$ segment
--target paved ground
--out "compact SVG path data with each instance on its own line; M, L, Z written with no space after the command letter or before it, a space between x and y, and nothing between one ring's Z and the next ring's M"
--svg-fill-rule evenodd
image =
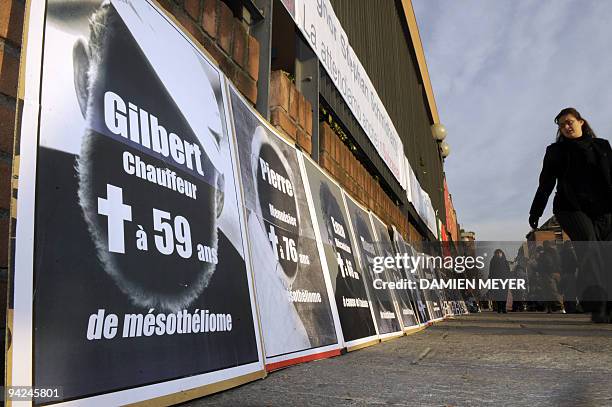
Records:
M335 358L303 364L272 373L265 379L185 404L191 406L356 406L379 405L416 406L518 406L612 406L612 324L596 325L589 323L588 316L532 313L493 314L484 313L465 316L443 322L412 335L396 339Z

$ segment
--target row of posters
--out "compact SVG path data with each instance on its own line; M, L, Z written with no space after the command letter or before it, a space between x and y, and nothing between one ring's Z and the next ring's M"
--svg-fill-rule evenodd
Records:
M56 403L98 405L130 404L155 399L161 404L171 404L260 378L269 370L310 359L339 355L342 349L373 343L439 317L426 293L403 290L376 289L374 281L396 282L408 277L399 270L374 271L374 257L393 255L409 246L392 241L385 224L354 202L338 185L284 139L248 105L201 50L156 6L146 1L71 2L31 0L24 89L19 90L23 106L20 134L18 194L12 304L9 383L62 390L33 399L36 405Z

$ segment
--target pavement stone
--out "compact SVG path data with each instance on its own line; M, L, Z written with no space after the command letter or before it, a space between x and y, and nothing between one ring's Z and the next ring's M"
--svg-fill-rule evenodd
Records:
M587 315L527 313L494 314L489 312L458 317L441 322L417 333L382 343L337 357L293 366L270 374L264 379L184 404L190 406L468 406L612 406L612 324L592 324Z

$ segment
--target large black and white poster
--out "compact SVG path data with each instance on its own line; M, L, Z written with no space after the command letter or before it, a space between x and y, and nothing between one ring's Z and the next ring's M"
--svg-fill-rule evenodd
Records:
M247 226L250 244L259 313L263 334L267 366L310 354L330 351L324 347L339 349L340 345L330 302L330 291L323 272L305 189L302 182L296 150L277 135L255 113L234 90L230 89L241 176L247 215Z
M342 330L344 341L350 345L350 342L376 335L376 330L372 316L372 311L367 292L365 277L361 267L356 259L355 248L342 195L342 190L314 164L309 159L303 158L304 166L316 216L321 239L332 285Z
M439 288L426 290L428 292L430 301L430 307L431 313L433 320L437 320L443 318L443 305L442 298L444 298L443 289ZM433 266L433 262L426 261L425 265L422 269L423 275L424 278L431 282L431 281L435 280L440 281L439 271Z
M39 3L32 4L32 26L43 16L44 47L42 53L39 132L32 135L24 124L22 146L37 142L37 161L21 162L22 167L36 166L36 179L22 178L20 186L36 185L33 278L33 385L39 388L61 386L63 400L96 396L101 404L119 404L108 393L148 385L147 390L121 392L121 403L145 400L263 370L250 275L245 258L246 249L229 136L220 73L159 10L144 0L98 3L49 1L46 9ZM18 234L18 256L25 242ZM16 296L28 292L16 286ZM25 269L17 269L16 274L29 272ZM12 365L21 363L18 354Z
M376 272L374 264L375 258L381 256L376 240L370 219L369 213L363 209L350 197L345 192L344 195L350 220L359 254L360 264L363 270L368 289L378 331L381 336L388 335L392 335L403 330L396 309L394 295L386 286L382 286L376 283L376 279L380 282L387 282L391 281L385 271Z
M409 269L411 270L402 269L407 279L414 282L416 288L411 290L411 295L413 299L413 305L418 317L420 323L426 323L431 319L429 315L428 309L423 291L420 289L418 284L419 276L416 269ZM393 239L396 247L397 253L402 256L407 255L408 257L415 258L417 257L415 250L405 241L400 233L393 227Z
M394 282L402 288L396 288L394 292L401 317L402 323L404 328L408 328L418 324L418 320L414 310L415 308L415 302L408 289L401 284L408 280L405 274L405 269L400 269L395 265L391 267L386 267L386 271L389 279ZM379 253L385 258L396 258L396 251L389 234L387 226L376 216L372 215L371 217L378 247L379 247Z

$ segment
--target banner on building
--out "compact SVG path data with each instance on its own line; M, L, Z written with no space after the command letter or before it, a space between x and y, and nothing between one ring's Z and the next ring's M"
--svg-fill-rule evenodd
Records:
M376 240L369 213L343 191L354 239L357 247L357 256L364 274L379 335L384 339L402 334L402 327L397 310L395 296L386 283L391 281L384 268L380 269L376 266L376 261L381 255Z
M243 213L236 187L230 134L227 129L223 77L194 44L155 6L147 2L122 0L107 2L75 1L70 3L31 1L29 20L23 120L21 128L19 188L14 284L14 313L11 384L60 389L60 395L34 399L34 404L79 400L90 405L116 405L172 396L175 402L186 399L185 390L194 389L190 397L209 392L209 384L220 390L265 375L246 246Z
M319 58L319 60L378 153L401 186L406 190L406 180L404 170L404 153L403 144L375 88L349 42L348 37L344 31L335 13L329 0L295 0L295 13L291 15L307 41Z
M247 216L247 228L249 237L259 313L265 346L266 365L270 369L305 360L304 356L319 357L338 354L341 346L331 304L333 294L323 271L305 189L301 177L296 149L281 138L231 87L230 90L241 177Z
M428 193L422 188L417 178L408 161L409 160L405 160L405 170L407 182L406 192L409 202L411 202L421 219L437 239L438 236L438 230L435 211Z
M327 268L333 289L344 341L347 348L372 341L377 339L377 334L366 286L365 274L356 258L356 244L353 239L350 227L349 220L344 203L341 188L309 159L302 155L304 171L304 184L308 185L313 205L313 211L316 216L316 223L322 245Z

